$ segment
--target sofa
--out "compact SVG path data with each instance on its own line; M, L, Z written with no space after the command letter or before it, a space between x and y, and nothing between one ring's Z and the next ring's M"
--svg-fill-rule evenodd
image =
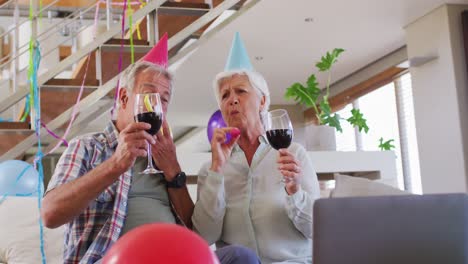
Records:
M7 198L0 206L0 264L28 264L41 263L40 240L39 218L37 197L17 197L13 196ZM54 229L43 228L44 247L46 258L48 264L56 264L63 263L63 240L64 226Z
M37 197L8 197L0 206L0 264L4 263L13 264L20 264L40 263L41 257L40 249L39 220ZM330 192L324 191L322 197L326 198L330 197L334 198L356 196L391 195L396 195L409 194L405 192L378 182L362 178L353 177L342 175L335 175L336 187ZM44 240L47 263L52 264L62 263L63 239L64 226L56 229L48 229L44 227Z

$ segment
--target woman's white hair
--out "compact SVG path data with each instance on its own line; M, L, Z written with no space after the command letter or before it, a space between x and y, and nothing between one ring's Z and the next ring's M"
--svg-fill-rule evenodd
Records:
M130 66L122 73L120 77L119 84L120 88L126 88L127 92L131 94L133 92L135 84L136 76L143 71L149 69L159 73L159 74L164 76L169 82L171 93L171 99L174 92L174 84L173 86L174 79L173 74L163 67L149 62L143 61L139 61ZM118 100L118 107L120 107L120 104Z
M220 108L220 100L221 100L219 92L220 92L220 86L221 82L227 78L231 77L235 75L246 75L251 85L258 94L260 99L265 95L265 103L264 107L260 113L260 119L264 127L266 126L266 117L269 109L270 103L270 92L266 81L263 76L259 73L254 71L242 70L236 70L232 71L228 71L222 72L216 75L213 85L214 90L216 99Z

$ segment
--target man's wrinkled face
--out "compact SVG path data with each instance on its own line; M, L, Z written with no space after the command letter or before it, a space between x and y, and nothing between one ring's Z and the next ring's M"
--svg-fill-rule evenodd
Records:
M164 75L159 72L152 69L145 69L136 75L134 88L132 93L129 94L125 88L121 90L120 98L120 102L122 109L125 113L126 124L133 122L134 118L134 106L136 98L136 94L147 93L159 93L161 101L163 112L164 117L166 115L171 96L172 90L171 92L170 82Z

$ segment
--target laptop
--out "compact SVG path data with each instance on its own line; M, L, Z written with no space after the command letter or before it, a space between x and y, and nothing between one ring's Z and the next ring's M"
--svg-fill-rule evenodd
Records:
M317 200L314 206L314 223L313 254L314 264L408 264L468 264L468 199L466 194L440 194L438 195L416 195L369 197L335 198Z

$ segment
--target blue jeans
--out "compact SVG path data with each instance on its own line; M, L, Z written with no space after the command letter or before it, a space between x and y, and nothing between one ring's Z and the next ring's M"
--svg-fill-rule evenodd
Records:
M250 249L242 246L236 245L227 246L217 249L215 252L221 264L259 264L261 263L259 259L255 253Z

